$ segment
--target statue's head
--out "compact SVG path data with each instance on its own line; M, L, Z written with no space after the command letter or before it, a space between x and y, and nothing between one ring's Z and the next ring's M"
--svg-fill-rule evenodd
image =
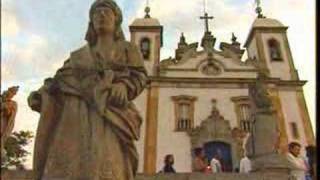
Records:
M122 14L120 9L118 5L112 0L96 0L92 5L90 9L89 16L90 19L89 24L88 30L85 38L88 42L90 46L95 45L97 41L99 34L104 33L108 34L113 36L115 40L124 40L124 37L123 32L121 28L122 18Z
M8 89L8 90L3 92L3 97L7 100L9 100L13 98L13 96L15 96L16 95L19 88L19 86L14 86L9 88Z

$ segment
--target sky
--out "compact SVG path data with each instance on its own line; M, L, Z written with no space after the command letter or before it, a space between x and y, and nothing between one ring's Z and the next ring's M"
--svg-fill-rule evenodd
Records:
M14 98L18 103L18 111L14 130L30 130L35 132L38 123L39 115L28 107L27 98L31 91L38 89L46 78L52 76L68 57L70 52L77 49L86 43L84 39L88 23L88 14L90 6L94 0L7 0L1 0L2 5L1 14L1 41L2 45L1 54L1 92L11 86L20 85L19 93ZM298 71L300 79L308 81L304 88L305 98L315 132L315 0L267 0L262 1L263 14L268 17L276 19L288 27L288 37L294 61L295 66ZM204 10L203 0L150 0L151 16L158 19L164 27L164 45L161 51L161 60L174 55L174 51L177 46L181 32L184 32L187 42L200 42L204 29L203 21L199 19ZM243 45L248 35L251 25L256 17L254 0L206 0L206 10L209 14L214 16L214 20L210 22L210 29L217 39L216 50L221 42L230 42L232 31L238 37L238 41ZM116 0L123 13L124 21L122 26L128 41L130 37L128 26L137 18L143 17L146 0ZM27 162L27 167L31 167L31 154ZM32 153L33 142L28 147Z

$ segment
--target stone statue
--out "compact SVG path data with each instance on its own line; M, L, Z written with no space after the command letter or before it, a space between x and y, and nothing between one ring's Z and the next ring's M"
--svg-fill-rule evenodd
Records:
M17 114L17 103L11 99L16 95L16 94L19 88L19 86L15 86L8 88L8 90L3 92L3 93L0 98L1 104L1 157L5 156L4 155L4 147L6 139L10 136L14 127L16 112Z
M253 121L252 126L252 131L247 139L245 143L246 151L253 162L253 170L256 171L271 169L286 169L288 164L285 157L281 155L277 152L279 144L280 136L280 132L278 128L278 120L275 114L276 113L272 106L272 102L267 90L266 80L267 78L265 74L259 73L258 77L255 83L249 86L249 98L251 103L252 111L252 117Z
M122 19L122 14L117 4L112 0L96 0L91 7L89 27L86 35L87 45L73 52L53 78L46 79L43 86L37 91L31 93L28 99L29 106L41 114L36 137L33 168L36 180L45 179L68 179L72 180L79 179L95 180L101 179L124 180L133 180L136 174L138 165L138 155L134 143L139 137L142 119L132 102L143 90L146 84L147 76L143 63L142 56L137 47L125 40L121 27Z
M260 111L271 111L272 103L267 90L267 87L264 81L265 81L267 77L266 76L264 73L260 72L259 73L257 79L257 80L254 85L250 87L249 92L250 90L250 97L253 103L251 106L255 107L255 110Z

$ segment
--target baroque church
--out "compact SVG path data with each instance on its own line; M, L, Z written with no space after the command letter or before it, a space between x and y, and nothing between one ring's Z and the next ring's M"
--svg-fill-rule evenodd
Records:
M292 141L296 141L305 146L314 144L315 140L303 92L303 87L307 81L300 80L293 59L287 37L287 27L277 20L264 17L259 10L258 15L252 24L249 34L245 43L241 45L233 34L231 42L221 42L218 50L214 48L216 39L208 27L208 21L212 18L206 12L202 18L205 22L205 29L201 43L188 43L182 33L173 58L159 59L164 39L163 34L163 27L158 19L150 16L150 8L146 7L146 17L135 19L129 27L131 36L131 42L135 44L140 48L149 77L149 82L147 87L139 97L134 101L143 118L143 124L141 128L140 140L136 144L139 155L139 173L152 174L159 172L163 166L165 154L173 154L175 161L175 167L178 172L192 172L193 149L203 147L208 158L212 157L212 153L221 153L227 171L231 171L238 167L243 153L243 142L252 129L252 122L248 92L249 84L255 82L258 72L263 72L268 75L267 83L268 91L276 114L280 136L280 142L279 151L284 154L287 150L287 144ZM249 57L242 62L242 56L246 51Z

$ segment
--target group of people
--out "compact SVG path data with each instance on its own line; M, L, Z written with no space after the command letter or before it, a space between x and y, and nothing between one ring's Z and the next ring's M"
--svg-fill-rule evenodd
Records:
M306 147L306 157L302 157L300 154L301 149L301 145L297 142L293 142L288 145L288 151L287 158L291 165L290 170L291 168L291 176L295 177L298 180L311 180L315 178L316 163L315 160L315 146L310 146ZM192 163L192 171L194 172L209 173L213 173L224 172L224 169L222 165L221 158L218 153L213 156L209 163L203 149L198 147L194 152L195 156ZM240 161L239 167L235 172L244 173L250 173L252 169L251 164L251 160L247 157L245 151L242 158ZM163 173L176 173L174 166L173 168L174 162L174 157L171 153L165 156L164 162L164 166L160 172Z
M221 163L221 159L219 155L220 154L215 154L211 160L209 164L208 161L204 151L202 148L196 148L194 152L195 154L195 158L193 159L192 166L192 171L194 172L211 173L223 172L224 169L223 168Z
M203 149L202 148L198 148L196 149L195 150L195 157L193 161L192 167L193 167L192 171L195 172L209 173L213 173L226 172L227 170L227 168L223 166L223 162L222 157L220 157L219 153L214 154L212 159L211 159L209 163L208 164L208 159L205 154ZM234 171L242 173L247 173L251 171L251 162L248 157L244 155L240 162L240 167Z

